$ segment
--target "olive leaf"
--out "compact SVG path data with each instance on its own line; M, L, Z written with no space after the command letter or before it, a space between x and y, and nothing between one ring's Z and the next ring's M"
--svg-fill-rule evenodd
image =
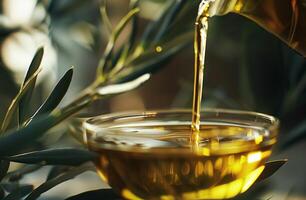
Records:
M102 0L101 3L100 10L100 14L102 23L105 27L108 33L111 34L113 32L113 28L107 13L107 9L106 6L107 6L106 4L107 0Z
M29 86L28 85L28 89L21 98L19 102L19 124L22 124L26 119L29 105L36 82L37 77L36 75L33 79L33 80ZM39 68L41 64L44 52L44 50L42 47L38 49L33 58L29 67L23 83L21 87L22 88L24 87L27 82L35 73Z
M58 106L68 90L69 87L72 79L73 73L73 68L70 68L64 75L60 80L52 91L48 98L46 100L31 118L32 119L33 119L41 115L46 113L50 113L52 111Z
M60 110L56 110L52 112L52 113L48 115L44 115L37 119L27 126L22 128L18 130L14 130L7 132L6 136L0 137L0 157L11 156L17 153L32 144L32 142L40 137L50 129L73 114L79 111L90 104L94 99L90 99L72 107L64 108Z
M40 71L39 68L28 80L20 90L16 97L14 98L9 107L7 111L1 126L1 129L0 134L7 130L7 128L11 122L11 120L18 107L19 102L26 93L32 86L32 84L36 81L36 77L37 77Z
M136 49L134 53L134 57L138 57L140 55L150 46L152 41L151 38L154 38L154 35L158 30L164 19L168 14L170 12L166 12L170 9L171 9L171 5L173 5L174 4L170 4L167 8L162 14L156 21L150 23L146 28L140 40L140 43Z
M49 180L42 184L30 193L29 196L26 197L25 200L35 200L42 194L46 192L56 186L77 176L87 171L91 171L94 170L93 166L92 166L84 165L86 166L82 166L72 169L66 173L65 173L54 178Z
M31 142L43 135L46 131L53 127L58 122L57 119L58 118L60 114L50 114L52 115L43 116L39 119L35 121L28 126L25 127L18 130L10 131L4 136L0 138L0 156L4 156L13 155L31 144Z
M150 47L151 47L157 44L164 36L174 19L178 14L181 10L183 6L187 1L176 0L172 2L171 2L166 9L158 19L147 26L141 38L140 43L134 53L134 57L137 57Z
M256 183L260 182L270 177L286 163L289 161L286 159L282 159L284 160L280 160L270 161L265 163L265 167L263 171L256 181Z
M163 63L167 61L172 56L191 43L193 32L189 32L179 36L160 47L162 48L162 52L156 52L155 48L142 54L141 56L127 64L127 66L112 79L111 82L118 83L126 82L134 79L144 74L153 72L161 67Z
M11 161L19 163L34 164L55 165L67 165L74 166L79 165L85 162L97 160L98 156L97 154L86 150L81 149L69 148L63 148L61 149L51 149L32 152L16 155L6 158L7 159Z
M132 22L132 27L131 29L129 38L128 43L126 46L128 50L128 52L129 54L132 50L135 44L138 30L138 20L139 22L138 17L139 19L138 15L135 15L132 19L131 24ZM131 10L137 8L139 5L139 0L131 0L130 3L130 8Z
M158 31L153 40L152 45L156 45L162 38L169 29L170 24L171 24L178 14L179 12L186 3L188 1L184 0L175 0L166 13L166 15L161 22L159 26Z
M106 67L106 65L111 56L117 39L120 35L123 30L132 18L139 12L139 8L135 8L128 12L129 13L125 16L124 16L115 28L110 37L109 42L108 42L103 55L99 63L97 71L97 75L100 76L103 74Z

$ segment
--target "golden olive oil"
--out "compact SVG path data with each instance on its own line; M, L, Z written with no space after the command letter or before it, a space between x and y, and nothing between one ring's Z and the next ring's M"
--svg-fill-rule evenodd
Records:
M188 200L203 199L224 199L231 198L247 190L255 181L264 169L264 163L271 153L271 146L276 141L272 141L267 144L263 139L266 130L258 127L246 127L223 123L211 123L200 127L198 147L196 151L191 147L190 140L190 124L175 123L171 122L171 124L160 122L160 126L155 123L151 125L147 123L142 126L114 128L109 133L104 133L101 137L97 136L94 140L89 141L89 148L101 155L96 164L99 173L103 180L110 184L114 190L127 199L160 199L165 200L184 199Z
M212 0L205 0L201 2L199 8L198 15L196 19L195 26L194 49L194 53L195 57L194 62L194 85L193 96L192 119L192 134L191 141L196 145L198 138L198 133L200 130L200 121L201 104L203 89L204 70L205 58L206 44L208 27L209 9L210 4Z

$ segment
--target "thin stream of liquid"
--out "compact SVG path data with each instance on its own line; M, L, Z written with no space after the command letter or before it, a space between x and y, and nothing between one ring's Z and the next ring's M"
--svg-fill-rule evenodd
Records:
M197 18L195 24L195 28L194 51L195 61L194 68L194 87L193 96L192 119L192 123L191 127L192 131L191 142L196 145L199 140L200 124L201 118L200 120L201 105L203 90L204 69L205 61L206 42L207 38L208 24L209 13L208 15L209 6L212 0L203 0L200 5Z

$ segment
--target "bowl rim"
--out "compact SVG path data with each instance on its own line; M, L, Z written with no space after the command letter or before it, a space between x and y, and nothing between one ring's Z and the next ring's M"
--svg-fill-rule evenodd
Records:
M161 114L182 113L186 113L192 114L192 110L190 109L174 108L176 109L161 109L141 111L134 110L130 111L117 112L98 115L93 117L83 118L83 122L82 125L85 130L87 129L90 130L95 129L98 127L94 123L95 120L99 120L101 122L106 122L112 119L117 119L135 116L154 116L157 114ZM270 122L265 124L269 124L267 130L273 132L278 129L280 124L280 120L274 116L258 112L244 110L224 109L222 108L206 108L200 113L215 113L216 115L217 116L221 114L245 115L253 116L257 118L254 119L260 118L268 121Z
M119 118L126 119L133 117L142 117L147 116L152 118L158 114L185 113L190 115L190 122L191 120L191 113L192 113L190 109L166 109L168 110L140 111L134 111L120 112L101 115L89 118L83 122L83 139L88 148L92 148L94 146L100 148L98 143L94 142L93 138L95 138L97 133L102 133L100 132L114 127L110 126L112 120L121 119ZM274 145L278 134L279 120L273 116L261 113L256 112L239 110L221 109L215 109L206 109L201 113L214 113L217 118L221 114L228 114L254 117L255 122L263 125L256 125L252 126L247 124L247 119L245 124L238 122L237 126L241 127L245 126L251 128L262 128L264 132L261 134L267 134L265 142L260 145L251 148L255 149L259 149L261 145L266 146ZM142 148L134 147L118 147L114 148L105 143L103 149L113 149L121 151L138 152ZM142 149L142 153L156 152L158 153L163 152L158 149L153 149L146 150ZM179 150L176 148L169 148L166 152L170 154ZM91 122L95 122L96 119L100 122L98 123L109 122L102 126L99 123L99 127ZM182 154L190 154L190 150L184 151L180 150ZM228 124L236 124L230 121L228 116ZM214 150L215 154L218 154L218 150ZM109 132L102 132L105 133L111 133L114 129ZM224 121L220 120L219 122L226 122L226 120ZM264 121L255 121L259 119ZM234 152L236 148L232 148ZM249 147L242 147L246 149ZM225 116L224 119L227 119ZM124 128L124 122L123 125Z

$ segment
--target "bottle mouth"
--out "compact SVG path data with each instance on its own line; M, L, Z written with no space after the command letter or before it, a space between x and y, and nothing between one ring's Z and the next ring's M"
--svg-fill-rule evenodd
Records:
M209 11L209 15L211 16L220 15L224 15L230 12L239 12L239 11L242 7L241 8L241 3L237 0L212 0L212 3L210 4Z
M182 156L187 155L215 155L246 152L264 148L269 149L275 143L279 125L278 119L266 114L244 111L220 109L206 109L201 114L201 130L199 134L200 138L196 148L190 143L191 125L191 110L181 110L167 110L136 112L129 112L108 114L90 118L83 123L84 131L84 139L88 146L97 150L125 151L137 153L156 153L166 155L179 152Z

